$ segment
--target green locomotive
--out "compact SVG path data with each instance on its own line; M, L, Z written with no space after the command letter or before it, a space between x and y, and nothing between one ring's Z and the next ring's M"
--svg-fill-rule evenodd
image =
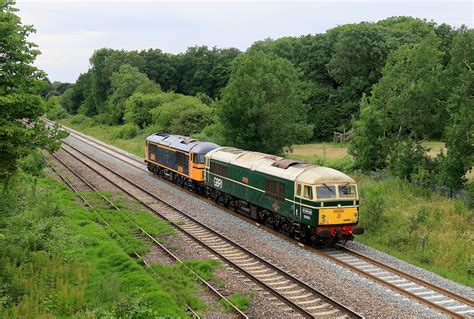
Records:
M246 151L230 147L220 147L207 153L205 163L205 182L207 186L207 196L215 200L220 204L227 206L249 216L254 219L304 242L323 242L327 243L351 240L354 234L362 234L364 229L357 226L358 220L359 202L357 186L354 180L341 172L330 168L318 166L263 153Z

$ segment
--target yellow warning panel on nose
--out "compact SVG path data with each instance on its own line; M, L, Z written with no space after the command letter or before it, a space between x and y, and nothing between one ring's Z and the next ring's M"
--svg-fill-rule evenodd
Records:
M350 224L358 222L358 212L356 207L348 207L346 208L341 208L319 209L319 225L346 224Z

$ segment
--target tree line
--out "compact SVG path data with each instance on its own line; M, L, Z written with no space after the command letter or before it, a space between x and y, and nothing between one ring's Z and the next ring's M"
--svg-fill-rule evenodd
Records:
M110 125L127 124L129 130L146 127L205 138L224 144L283 155L295 143L330 139L335 131L351 131L350 150L357 168L364 170L388 169L399 177L439 183L457 188L461 187L473 162L473 113L472 96L473 30L463 27L458 28L409 17L392 17L373 23L366 22L339 26L321 34L257 41L244 52L231 48L192 47L180 54L165 53L158 49L131 51L99 49L90 57L90 68L71 86L52 85L56 91L64 90L60 98L53 101L71 114L81 114ZM429 157L422 143L428 139L445 140L447 152L434 159Z
M36 31L32 26L22 24L20 17L15 13L19 10L13 7L14 1L0 1L0 8L0 180L8 182L22 160L33 153L38 148L44 148L54 151L60 147L59 139L65 136L57 127L49 128L38 118L48 110L48 105L40 94L41 91L45 92L49 91L46 79L46 74L32 64L40 53L36 45L27 40L28 35Z

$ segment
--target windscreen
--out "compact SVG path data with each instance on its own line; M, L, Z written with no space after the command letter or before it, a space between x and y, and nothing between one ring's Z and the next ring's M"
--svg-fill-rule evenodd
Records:
M356 196L356 189L355 185L351 184L353 185L346 185L338 186L339 193L339 197L342 198L355 198Z
M335 198L337 197L336 188L334 185L323 185L321 186L316 186L316 194L318 199L322 199Z

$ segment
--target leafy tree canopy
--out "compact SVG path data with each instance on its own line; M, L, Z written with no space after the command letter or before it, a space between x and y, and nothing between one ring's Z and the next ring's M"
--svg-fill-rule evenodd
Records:
M354 155L357 165L366 170L380 169L389 166L401 177L409 178L418 168L412 163L419 163L424 161L425 150L421 146L422 139L440 135L446 123L446 109L441 101L446 98L446 93L443 89L440 76L442 72L441 60L443 55L438 48L439 43L436 38L429 37L418 44L407 44L390 54L386 65L382 72L383 76L378 83L374 85L371 97L362 99L360 119L355 122L355 135L351 142L350 152Z
M223 128L223 136L228 144L237 147L276 154L282 154L291 147L294 143L304 141L311 137L311 126L306 123L307 108L304 102L304 82L300 80L299 75L293 66L288 60L271 55L267 55L261 52L239 56L233 63L229 85L225 88L222 98L219 102L219 118Z
M160 91L159 86L149 79L145 74L141 73L138 69L127 64L123 64L120 68L118 72L114 72L111 77L111 92L112 92L107 101L107 114L108 118L111 123L123 123L123 117L125 110L125 102L134 92L139 91L144 93L149 92Z
M0 177L10 176L15 170L19 160L29 154L37 147L45 147L51 150L57 149L60 145L58 140L61 135L56 128L49 130L39 118L48 109L39 92L46 87L45 74L33 66L34 59L41 53L36 49L36 44L27 41L27 36L36 30L31 26L22 25L20 18L16 14L17 10L13 7L14 3L1 0L0 5L0 102ZM25 124L21 120L27 121L32 127Z
M455 188L460 188L466 181L465 175L474 165L474 58L474 30L469 30L463 29L454 37L451 55L451 61L446 73L449 75L444 78L451 78L454 88L448 100L447 106L450 116L446 128L444 137L446 142L447 152L446 156L441 158L440 182L445 185Z

